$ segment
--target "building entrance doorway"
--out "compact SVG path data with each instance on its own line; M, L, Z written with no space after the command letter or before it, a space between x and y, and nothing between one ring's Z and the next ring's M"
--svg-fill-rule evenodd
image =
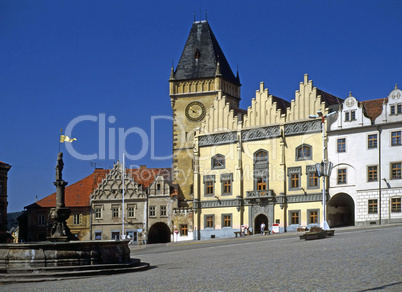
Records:
M255 218L254 223L254 234L261 234L261 224L264 223L265 225L265 230L268 230L269 226L268 225L268 218L264 214L260 214Z
M354 201L352 197L345 193L338 193L331 198L328 205L328 213L327 220L330 227L353 226L355 225L355 214L354 209L355 211Z
M160 222L153 224L149 230L148 238L148 242L149 244L156 243L166 243L171 241L171 233L170 229L167 225L167 224Z

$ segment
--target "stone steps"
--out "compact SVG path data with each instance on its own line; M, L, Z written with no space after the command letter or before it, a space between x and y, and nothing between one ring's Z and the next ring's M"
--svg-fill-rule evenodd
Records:
M133 259L129 263L113 264L97 265L75 266L40 267L36 268L20 269L8 269L5 273L4 271L0 272L0 283L4 284L8 283L25 282L36 282L57 280L78 278L94 276L133 272L146 270L151 266L147 263L143 263L138 259Z

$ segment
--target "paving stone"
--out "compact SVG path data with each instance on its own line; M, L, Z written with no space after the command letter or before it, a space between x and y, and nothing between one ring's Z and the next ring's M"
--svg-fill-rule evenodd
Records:
M69 280L34 283L18 283L1 286L0 291L69 291L73 290L90 291L369 291L373 290L392 291L402 291L402 282L400 270L402 255L400 247L402 236L402 226L384 228L368 228L351 231L337 230L334 237L310 241L299 240L298 233L216 241L212 243L174 245L158 248L149 246L144 249L132 251L132 255L155 267L146 271L127 274Z

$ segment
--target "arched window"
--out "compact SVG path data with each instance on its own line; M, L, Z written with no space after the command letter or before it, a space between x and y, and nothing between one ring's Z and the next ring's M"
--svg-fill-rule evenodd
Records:
M260 150L255 153L255 163L268 163L268 152L263 150Z
M212 156L211 165L211 169L220 169L225 168L225 157L223 155L219 154L218 154L213 157Z
M253 170L254 178L254 190L263 191L268 189L269 166L268 163L268 151L262 149L257 151L254 154L254 172Z
M296 148L296 160L303 160L312 159L312 148L311 146L306 144L303 144Z

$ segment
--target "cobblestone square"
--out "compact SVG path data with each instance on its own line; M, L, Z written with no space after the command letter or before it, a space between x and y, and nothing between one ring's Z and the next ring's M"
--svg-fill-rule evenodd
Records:
M151 264L152 268L147 271L117 275L36 283L18 283L1 286L0 291L69 291L73 290L84 291L372 291L376 290L391 291L402 291L401 265L402 255L401 250L402 226L346 230L337 230L334 237L320 240L309 241L299 240L300 233L279 234L267 236L251 236L244 239L236 238L221 240L150 246L132 251L132 257L136 257Z

